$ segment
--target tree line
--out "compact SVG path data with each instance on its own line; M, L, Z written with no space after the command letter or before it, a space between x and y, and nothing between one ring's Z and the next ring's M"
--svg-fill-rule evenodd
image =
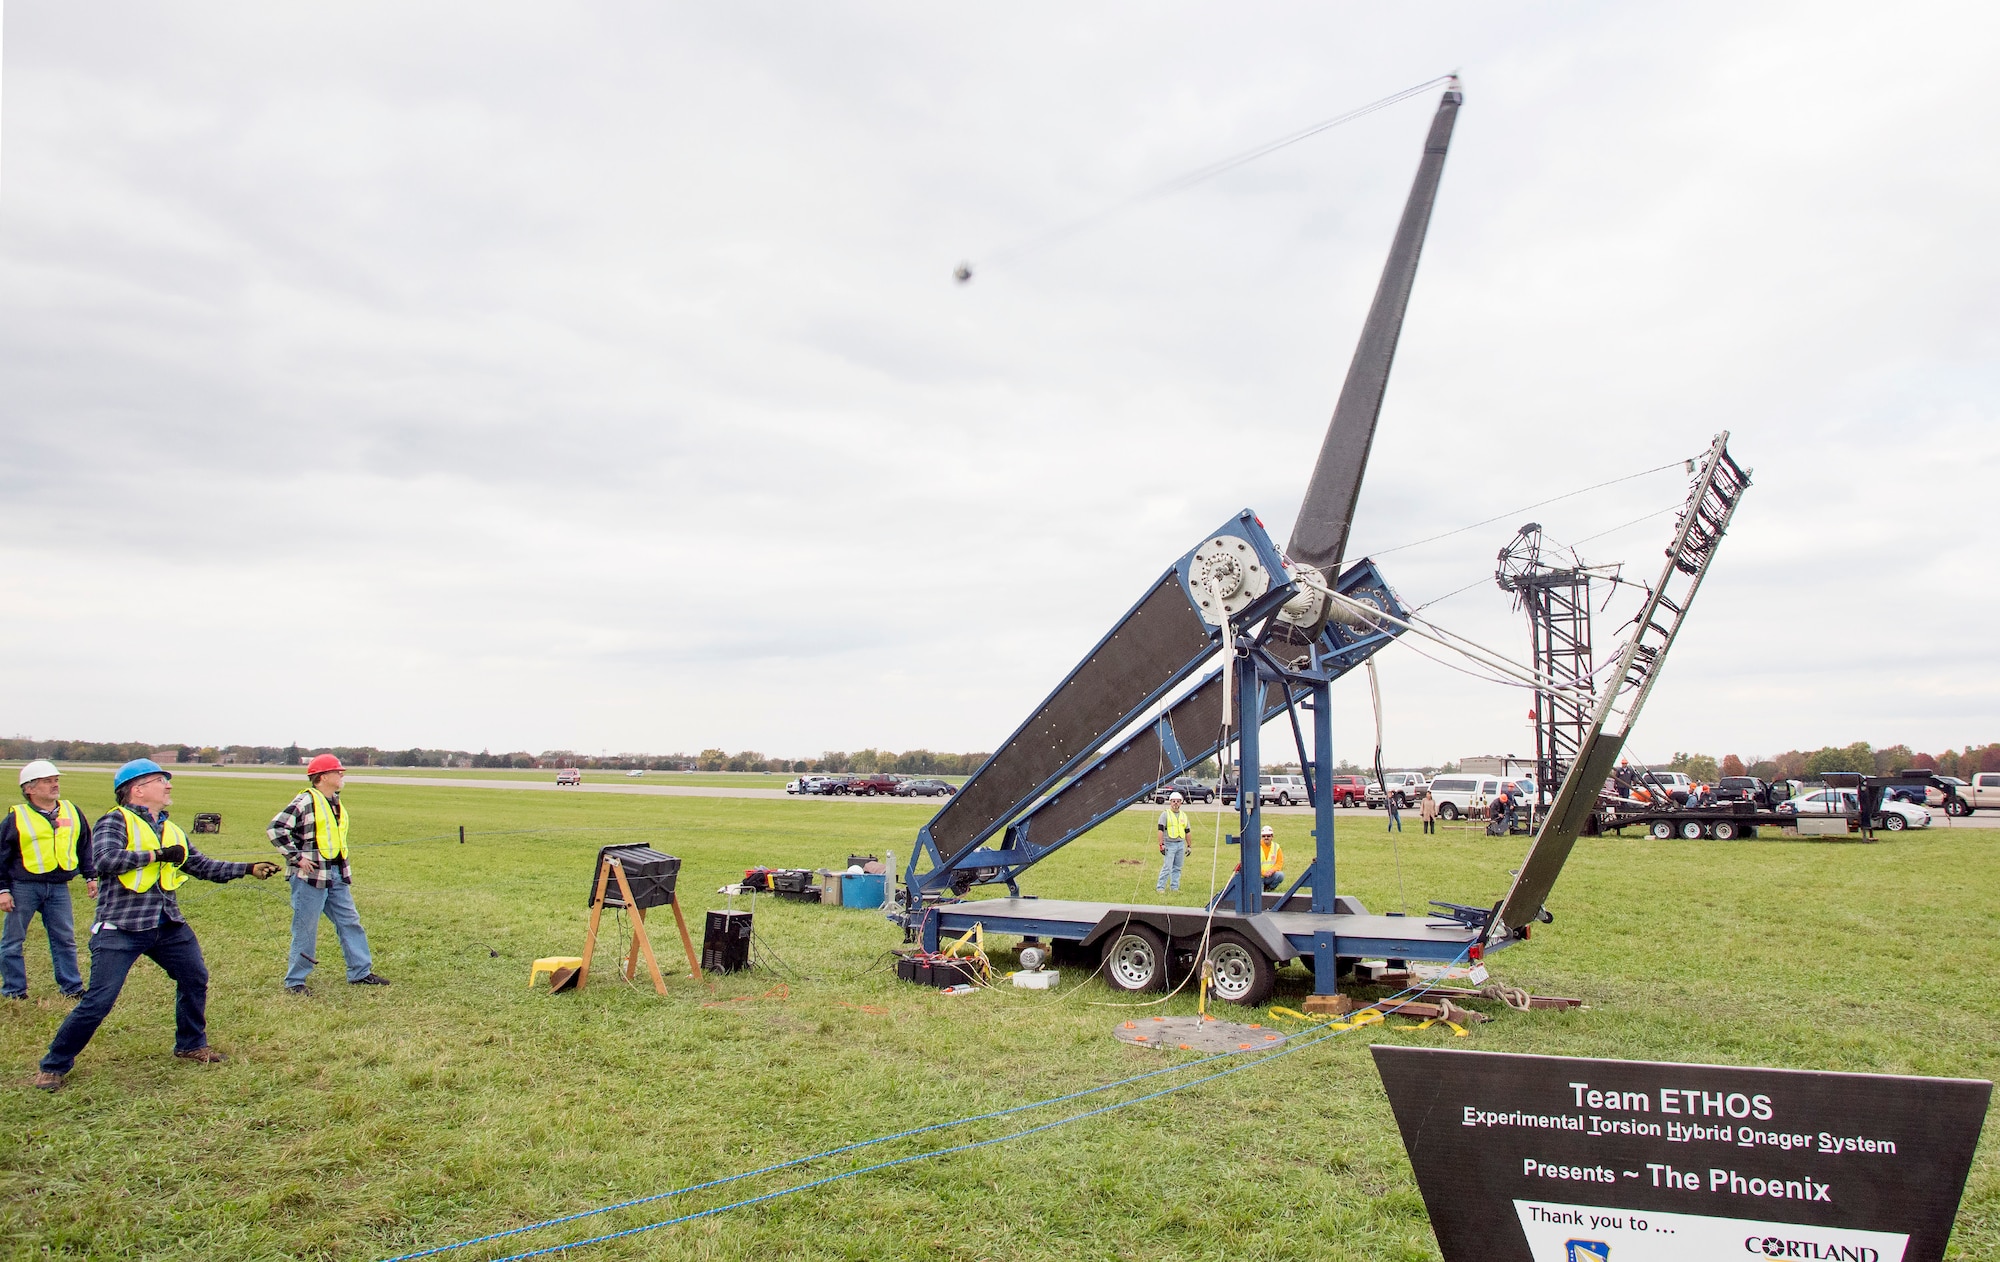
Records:
M1962 750L1947 749L1939 755L1916 751L1904 743L1876 749L1864 741L1842 746L1828 746L1812 751L1793 750L1768 757L1730 754L1718 759L1708 754L1676 753L1666 769L1684 773L1692 779L1711 783L1721 776L1751 776L1766 780L1813 779L1830 772L1854 772L1870 775L1889 775L1909 768L1924 768L1968 781L1977 772L2000 772L2000 744L1968 745Z
M227 745L222 747L152 742L107 742L0 738L0 759L111 763L169 753L179 762L297 765L319 753L332 753L351 766L519 768L849 774L970 775L989 755L984 752L951 753L917 749L900 752L869 747L856 751L824 751L816 758L774 757L750 749L732 753L713 747L694 753L591 755L565 750L495 752L416 748L389 751L373 747ZM1967 780L1977 772L2000 772L2000 743L1971 745L1934 755L1900 744L1875 749L1867 741L1809 751L1793 750L1768 757L1677 752L1666 768L1709 783L1722 776L1755 776L1766 780L1811 779L1835 770L1883 775L1918 766ZM1364 774L1367 770L1344 760L1335 769L1338 774ZM1193 772L1213 778L1216 772L1212 761ZM1296 770L1295 766L1274 766L1265 770ZM1454 763L1435 770L1450 772Z

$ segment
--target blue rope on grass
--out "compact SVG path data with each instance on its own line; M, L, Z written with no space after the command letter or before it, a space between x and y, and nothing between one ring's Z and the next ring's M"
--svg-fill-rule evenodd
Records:
M921 1127L836 1147L762 1168L424 1250L397 1255L381 1262L409 1262L507 1238L512 1236L701 1191L885 1143L1072 1101L1124 1086L1242 1055L1232 1050L1044 1100ZM1303 1042L1290 1042L1325 1026L1282 1035L1289 1046L1211 1074L1137 1097L997 1137L901 1157L712 1208L629 1229L498 1258L491 1262L516 1262L692 1221L869 1173L1021 1138L1170 1094L1248 1069L1349 1032L1340 1029ZM1403 1005L1394 1002L1420 988L1408 987L1381 1004L1396 1004L1383 1012L1390 1016ZM1466 958L1462 952L1449 968Z

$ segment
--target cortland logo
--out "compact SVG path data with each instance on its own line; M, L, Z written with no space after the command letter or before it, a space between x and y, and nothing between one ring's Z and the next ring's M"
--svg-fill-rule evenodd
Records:
M1773 1236L1760 1237L1752 1236L1745 1239L1744 1246L1746 1253L1765 1257L1810 1260L1814 1262L1880 1262L1880 1253L1873 1247L1857 1245L1829 1245L1814 1241L1788 1240Z
M1606 1242L1572 1239L1566 1242L1567 1262L1607 1262L1610 1256L1610 1248Z

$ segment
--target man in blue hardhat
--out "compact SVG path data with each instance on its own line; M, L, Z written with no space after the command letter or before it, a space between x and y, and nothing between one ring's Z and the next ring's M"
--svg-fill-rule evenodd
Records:
M196 937L182 915L174 891L190 876L223 884L249 874L265 880L279 869L272 862L234 863L203 856L191 846L184 831L168 819L172 775L148 758L128 762L113 775L117 807L99 818L91 835L92 857L101 885L91 936L92 967L89 986L56 1033L34 1079L37 1088L58 1091L78 1056L111 1010L133 965L142 954L158 963L177 985L175 1057L204 1064L224 1061L224 1055L208 1046L205 1023L208 974Z
M55 982L63 994L78 999L84 991L77 960L70 883L82 872L89 897L96 898L97 888L89 845L91 822L81 810L60 795L60 770L48 760L33 760L20 769L19 782L24 801L0 817L0 909L7 913L0 935L0 996L25 999L28 982L25 957L26 938L33 918L39 912L48 941Z

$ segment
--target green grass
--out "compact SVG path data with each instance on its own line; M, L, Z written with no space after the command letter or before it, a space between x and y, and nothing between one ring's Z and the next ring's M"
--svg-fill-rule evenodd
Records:
M685 859L682 887L692 921L747 864L826 866L854 850L903 855L932 805L534 794L420 786L355 785L358 900L389 989L345 987L329 930L312 1000L281 993L289 911L281 881L182 887L212 971L210 1038L232 1061L204 1068L171 1059L171 991L144 962L63 1092L46 1096L24 1084L68 1004L51 995L46 949L31 944L32 1001L0 1010L0 1040L16 1070L0 1152L0 1257L116 1259L376 1258L748 1169L846 1142L1104 1083L1162 1063L1108 1037L1121 1012L1102 983L946 999L869 968L900 936L874 914L757 900L758 931L791 971L690 981L669 923L653 919L671 995L623 984L606 940L590 990L558 998L525 989L529 959L580 948L591 855L609 840L644 839ZM2000 1001L1993 997L2000 881L1984 830L1852 844L1584 841L1555 895L1556 924L1496 961L1500 979L1589 1000L1588 1010L1505 1015L1458 1041L1436 1031L1368 1030L1185 1093L976 1154L914 1165L569 1255L575 1259L1428 1259L1438 1256L1365 1046L1383 1038L1502 1050L1993 1078L2000 1055ZM1155 860L1145 815L1129 813L1031 872L1034 893L1149 900ZM1426 839L1411 826L1399 849L1408 902L1496 898L1523 849L1463 827ZM810 1168L517 1238L524 1249L650 1221L877 1159L1018 1128L1018 1119L894 1144ZM177 816L220 810L227 829L203 847L231 859L268 854L260 826L290 793L278 782L191 776L178 783ZM1378 814L1342 813L1342 887L1380 910L1399 906L1397 866ZM1983 1145L1949 1256L2000 1257L2000 1168ZM65 791L93 810L108 798L108 776L69 775ZM1308 821L1286 817L1282 840L1302 858ZM1277 1002L1298 1005L1307 978L1288 969ZM1206 886L1206 850L1198 847L1186 884ZM1192 1012L1179 996L1154 1012Z

